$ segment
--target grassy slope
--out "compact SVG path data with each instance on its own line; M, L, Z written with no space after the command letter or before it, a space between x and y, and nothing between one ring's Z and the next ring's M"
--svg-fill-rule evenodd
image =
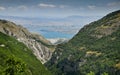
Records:
M17 58L24 62L26 65L26 70L23 74L22 72L22 75L51 75L49 71L47 70L46 69L41 63L41 62L37 60L35 56L32 54L31 50L30 50L23 44L19 42L13 38L6 35L0 32L0 45L4 45L5 46L0 46L0 73L5 69L6 63L5 65L5 60L9 58L11 56L15 56L15 58Z

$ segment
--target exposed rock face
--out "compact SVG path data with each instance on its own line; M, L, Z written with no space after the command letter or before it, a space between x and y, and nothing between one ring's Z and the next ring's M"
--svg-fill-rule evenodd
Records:
M43 37L37 34L30 33L27 29L22 27L22 26L14 24L15 23L4 20L0 20L0 32L4 33L10 36L12 36L18 40L19 41L24 43L28 48L32 49L32 50L34 54L43 64L50 59L52 53L50 49L51 48L49 48L45 45L51 45L51 43Z

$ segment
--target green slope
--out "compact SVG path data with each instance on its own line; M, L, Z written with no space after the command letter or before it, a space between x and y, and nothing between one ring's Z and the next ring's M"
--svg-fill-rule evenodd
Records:
M30 50L23 44L19 42L13 38L4 34L0 32L0 75L51 75L49 71L42 65L40 61L38 61L31 51L32 50Z
M82 28L68 43L64 44L58 45L55 52L54 52L52 57L51 60L45 65L56 75L120 75L120 10L118 10L107 15L101 19L97 21L91 23Z

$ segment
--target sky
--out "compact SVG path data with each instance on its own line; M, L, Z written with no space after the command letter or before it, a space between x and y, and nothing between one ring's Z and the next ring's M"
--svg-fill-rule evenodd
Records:
M64 17L73 15L88 16L102 16L108 13L113 11L118 10L120 9L120 0L0 0L0 15L14 16L31 17Z
M0 18L6 19L12 21L25 27L30 31L33 32L38 33L42 35L46 38L71 38L85 25L97 20L111 12L118 10L120 10L120 0L0 0Z

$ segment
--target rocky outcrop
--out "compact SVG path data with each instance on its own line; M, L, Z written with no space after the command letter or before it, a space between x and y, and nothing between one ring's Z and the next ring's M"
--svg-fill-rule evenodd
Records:
M56 45L68 42L70 40L66 38L54 38L52 39L46 39L48 40L54 45Z
M17 25L15 23L4 20L0 20L0 32L1 32L10 36L12 36L18 40L19 41L23 43L29 48L33 51L33 53L43 64L50 59L51 55L52 55L52 51L50 50L51 49L46 46L51 45L51 43L43 37L41 35L30 33L27 29L22 27L23 26Z

